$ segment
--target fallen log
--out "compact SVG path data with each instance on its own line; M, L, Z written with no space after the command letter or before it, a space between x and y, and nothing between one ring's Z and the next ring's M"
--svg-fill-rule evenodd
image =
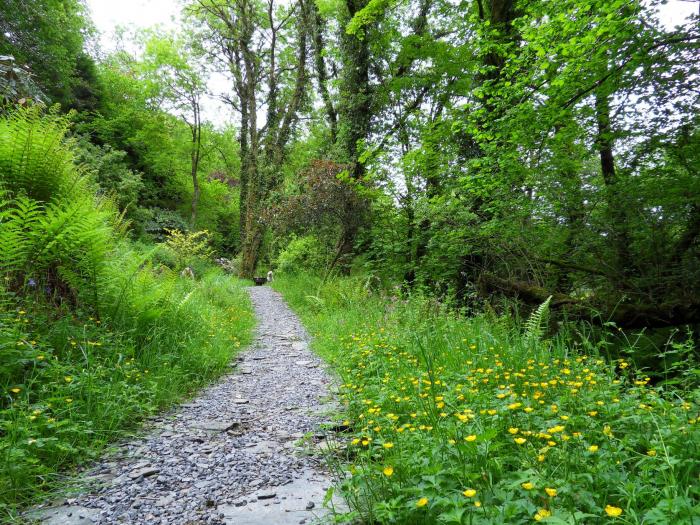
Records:
M681 303L667 302L659 304L622 303L612 305L596 301L595 297L584 300L575 298L565 294L555 293L531 283L504 279L492 274L483 273L479 281L479 289L482 295L498 293L515 298L529 305L539 305L552 295L550 307L561 311L568 319L588 321L595 324L602 324L606 322L614 322L618 327L631 329L668 327L700 323L700 303Z

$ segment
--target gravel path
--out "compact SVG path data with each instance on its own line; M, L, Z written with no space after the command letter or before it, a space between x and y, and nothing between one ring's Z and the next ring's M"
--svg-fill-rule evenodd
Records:
M328 400L329 379L320 360L308 350L308 337L299 321L276 291L265 286L248 288L259 322L255 342L239 358L234 372L203 392L198 398L156 419L145 437L121 445L115 454L89 470L86 478L101 484L90 492L67 500L60 506L32 511L31 516L47 524L75 525L90 524L193 524L278 525L317 523L327 511L322 508L324 494L333 481L322 468L320 455L303 452L319 448L318 441L323 438L317 425L326 420L323 415L335 407Z

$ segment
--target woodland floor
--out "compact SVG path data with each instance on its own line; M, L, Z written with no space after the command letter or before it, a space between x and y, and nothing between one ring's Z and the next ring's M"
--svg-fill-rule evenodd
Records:
M97 464L89 467L79 478L86 486L78 495L32 511L26 519L53 525L104 524L120 523L157 525L194 524L279 525L317 523L329 512L322 505L326 490L334 482L323 468L320 453L327 438L319 427L335 407L329 394L331 379L316 356L308 348L308 337L301 324L277 292L265 286L248 289L259 321L254 343L238 357L234 372L201 393L198 397L155 419L148 425L143 436L118 445L114 452Z

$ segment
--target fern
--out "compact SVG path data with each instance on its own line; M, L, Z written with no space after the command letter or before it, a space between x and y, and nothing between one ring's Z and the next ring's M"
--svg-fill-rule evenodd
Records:
M112 201L105 197L97 197L80 167L75 164L71 143L66 138L68 119L54 111L42 114L40 108L20 109L0 120L0 271L7 286L17 289L33 279L63 290L69 289L73 297L80 298L99 312L99 288L109 255L116 245L116 240L124 235L125 224Z
M4 200L0 201L0 267L6 281L12 282L16 281L20 270L25 267L33 247L33 241L30 233L37 228L40 221L43 208L40 204L25 197L21 197L12 201Z
M549 308L552 297L551 294L529 317L525 324L524 331L524 336L526 340L533 341L540 341L544 333L545 327L546 327L549 315Z

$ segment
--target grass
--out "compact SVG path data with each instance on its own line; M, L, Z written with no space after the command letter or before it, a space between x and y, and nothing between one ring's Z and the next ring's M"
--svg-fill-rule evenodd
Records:
M700 524L700 430L698 426L698 389L680 390L651 385L647 376L623 359L609 360L600 355L600 346L571 328L550 339L540 335L535 318L524 331L507 319L490 316L463 317L433 301L420 298L379 297L355 279L339 279L323 285L312 276L280 277L274 283L313 334L315 348L342 376L341 397L346 407L344 417L351 429L342 451L332 464L346 475L342 488L355 516L367 523L430 524L514 524L538 522L556 524Z
M130 277L128 292L119 298L120 308L107 311L101 319L73 307L58 308L46 302L6 295L0 305L0 504L0 521L10 520L22 506L32 503L63 487L70 476L70 468L97 456L107 444L135 429L142 419L188 396L224 372L235 353L249 342L254 319L248 297L239 281L212 269L197 281L181 278L174 272L145 268Z

